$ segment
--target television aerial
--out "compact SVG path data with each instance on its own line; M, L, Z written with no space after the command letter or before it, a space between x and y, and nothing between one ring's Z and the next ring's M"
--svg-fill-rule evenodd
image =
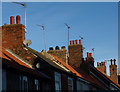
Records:
M32 41L30 40L24 40L23 43L25 46L28 46L32 44Z
M67 25L68 31L68 46L69 44L69 32L70 26L68 26L65 22L66 27Z
M16 2L11 2L13 3L21 5L25 8L25 33L26 31L26 5L27 7L26 3L22 3Z
M79 36L82 40L84 38L80 36Z
M44 40L45 52L46 50L46 45L45 34L45 26L44 25L40 25L38 24L36 25L42 27L42 29L44 33Z

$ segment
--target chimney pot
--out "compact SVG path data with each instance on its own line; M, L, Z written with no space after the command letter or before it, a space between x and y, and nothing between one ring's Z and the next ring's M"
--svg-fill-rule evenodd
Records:
M79 44L82 44L81 40L79 40Z
M101 61L102 67L104 65L103 61L102 63Z
M65 46L62 46L61 49L65 49Z
M106 63L104 61L104 66L106 66Z
M89 53L90 57L92 57L92 53Z
M76 40L76 44L78 44L78 40Z
M14 16L11 16L10 19L10 24L14 24Z
M70 41L70 45L72 45L72 41Z
M59 46L57 46L56 45L55 50L59 50Z
M99 66L99 62L97 62L97 66Z
M89 57L89 52L87 52L87 57Z
M49 50L53 50L53 47L50 47Z
M73 40L73 44L75 44L75 40Z
M114 65L116 65L116 59L114 59Z
M113 60L111 58L110 62L111 60L111 65L113 65Z
M16 17L16 24L20 24L20 16L18 14Z

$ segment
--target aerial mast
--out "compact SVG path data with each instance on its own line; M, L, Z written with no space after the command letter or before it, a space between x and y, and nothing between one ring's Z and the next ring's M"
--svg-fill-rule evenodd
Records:
M45 29L44 25L36 25L39 26L42 28L44 35L44 40L45 52L46 50L46 45L45 34Z
M25 33L26 31L26 3L25 3L13 2L14 3L21 5L25 8Z
M69 45L69 32L70 26L68 26L65 22L66 27L67 25L68 31L68 47Z

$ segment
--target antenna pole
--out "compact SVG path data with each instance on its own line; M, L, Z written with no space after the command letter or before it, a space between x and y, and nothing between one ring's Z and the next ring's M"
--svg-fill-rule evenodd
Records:
M44 34L44 40L45 50L46 52L46 45L45 34L45 30L43 28Z
M25 7L25 33L26 31L26 5Z
M69 45L69 27L68 29L68 47Z

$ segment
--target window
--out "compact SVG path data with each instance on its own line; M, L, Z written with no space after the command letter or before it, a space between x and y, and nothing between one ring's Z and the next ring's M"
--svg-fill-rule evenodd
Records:
M83 86L81 82L79 81L77 81L77 92L82 92L83 88Z
M22 90L22 92L28 92L28 80L27 76L21 76L19 77L20 81L20 90Z
M69 92L73 92L73 79L69 77L68 78L68 90Z
M2 72L2 79L1 77L2 81L2 89L3 91L7 90L6 87L6 70L3 69ZM1 84L1 83L0 82L0 84Z
M55 73L55 89L56 91L60 91L61 89L61 77L60 73L56 72Z
M35 90L40 90L40 84L38 80L36 78L35 80Z

